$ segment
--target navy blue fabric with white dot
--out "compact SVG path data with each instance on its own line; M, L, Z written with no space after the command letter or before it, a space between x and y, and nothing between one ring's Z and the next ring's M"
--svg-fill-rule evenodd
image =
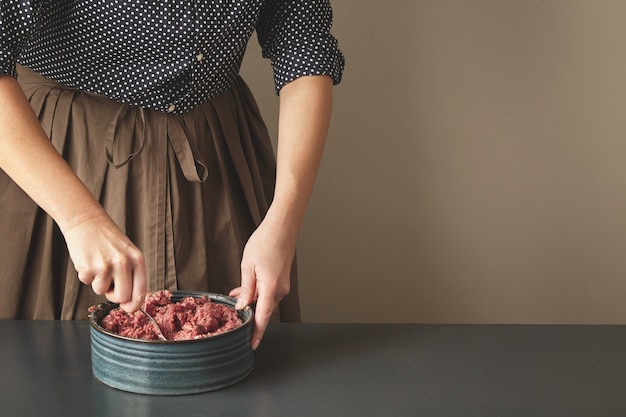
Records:
M238 74L247 44L255 30L265 58L269 58L273 67L276 93L288 82L305 75L330 75L336 83L340 82L344 66L344 57L331 33L332 11L329 0L201 0L189 1L167 0L2 0L0 7L0 74L16 75L15 67L18 62L53 80L78 89L99 93L124 103L173 113L182 113L218 95L230 87Z

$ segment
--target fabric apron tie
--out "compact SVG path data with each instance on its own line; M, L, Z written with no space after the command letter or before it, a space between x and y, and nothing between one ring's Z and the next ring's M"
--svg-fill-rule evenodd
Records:
M196 159L187 134L183 128L178 118L172 117L168 117L168 136L171 144L183 173L186 179L191 182L204 182L208 176L208 169L205 164Z
M115 161L114 152L117 138L116 133L118 125L128 114L129 106L123 105L118 109L108 127L105 138L105 150L107 162L113 167L118 168L124 165L141 152L144 146L145 134L145 116L143 108L138 108L141 124L141 132L139 136L139 144L137 148L129 153L120 161Z
M143 150L146 132L145 112L143 108L137 108L137 112L129 112L129 106L125 105L119 108L113 117L106 132L105 143L105 150L107 162L113 167L118 168L125 165ZM189 139L178 119L172 117L168 117L168 137L182 171L186 179L191 182L204 182L208 176L208 169L205 164L197 160L192 149ZM136 113L139 115L140 123L140 131L138 135L138 145L129 151L122 152L122 158L115 158L117 141L123 140L117 134L119 123L127 122L126 118Z

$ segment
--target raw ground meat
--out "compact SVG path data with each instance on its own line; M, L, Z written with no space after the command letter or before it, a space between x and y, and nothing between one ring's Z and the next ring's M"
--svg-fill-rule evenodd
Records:
M235 309L225 305L211 301L208 296L198 297L186 297L175 303L171 301L172 292L165 290L161 290L156 292L147 294L143 306L144 310L156 320L164 336L169 340L186 340L203 338L226 332L240 326L242 323ZM100 324L103 328L120 335L133 338L152 340L158 339L155 327L140 310L130 314L119 308L110 311L102 320Z

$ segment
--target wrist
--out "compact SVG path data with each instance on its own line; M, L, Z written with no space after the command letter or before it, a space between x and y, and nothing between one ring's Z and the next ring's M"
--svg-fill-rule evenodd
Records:
M298 211L291 206L274 202L270 207L263 221L263 226L273 230L276 232L281 234L286 239L294 242L296 241L302 226L303 221L302 220L303 216Z
M56 221L62 233L65 235L73 229L87 222L99 220L112 221L101 205L96 202L85 206L65 217L61 217Z

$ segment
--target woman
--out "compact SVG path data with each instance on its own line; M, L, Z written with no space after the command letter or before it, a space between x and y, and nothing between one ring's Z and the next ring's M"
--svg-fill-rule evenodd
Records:
M53 319L85 318L87 307L107 299L132 312L139 308L146 292L164 288L227 292L238 298L237 309L256 302L256 319L251 346L256 349L279 301L284 318L297 319L298 310L293 268L296 240L313 186L329 124L333 84L340 82L344 59L329 31L333 14L328 0L167 1L156 2L9 0L0 5L0 198L0 318ZM280 101L277 160L252 95L238 74L245 47L255 29L265 57L271 60Z

